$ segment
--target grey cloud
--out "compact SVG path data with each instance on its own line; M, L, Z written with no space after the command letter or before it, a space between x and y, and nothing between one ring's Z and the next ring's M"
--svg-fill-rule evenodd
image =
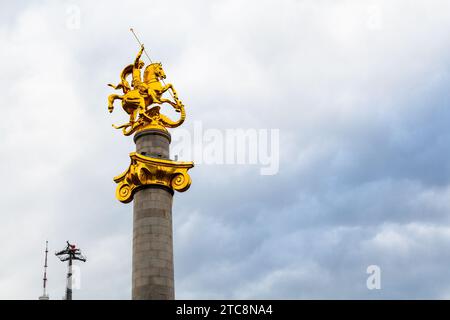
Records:
M188 110L187 128L191 128L194 120L202 120L204 128L280 128L280 172L274 176L260 176L257 166L197 165L192 171L193 184L189 192L175 195L174 211L176 298L449 298L450 290L448 280L449 202L448 57L448 5L443 0L413 5L379 1L383 19L379 30L367 28L368 6L352 0L343 3L287 1L196 3L131 1L127 3L72 1L82 9L80 30L66 29L66 3L49 1L36 5L10 7L14 13L0 23L2 77L0 83L5 90L0 123L1 174L9 185L2 189L0 239L4 258L10 262L0 268L0 298L36 298L40 293L43 245L48 238L53 252L68 240L77 241L90 260L81 266L83 287L75 292L75 298L97 299L130 298L131 268L131 207L115 201L113 177L126 169L134 143L110 127L125 119L118 104L112 116L106 111L107 83L118 81L120 69L132 60L138 47L127 28L134 26L155 60L162 60L170 81L174 83ZM52 257L49 272L51 298L58 299L63 296L65 266ZM373 263L382 268L382 291L368 291L366 268ZM25 265L23 255L31 257Z

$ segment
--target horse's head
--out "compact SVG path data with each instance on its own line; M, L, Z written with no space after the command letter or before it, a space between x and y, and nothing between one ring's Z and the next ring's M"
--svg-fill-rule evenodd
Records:
M166 75L162 67L162 65L159 61L158 63L155 63L155 75L160 79L165 79L166 77Z
M146 67L144 74L144 82L148 82L151 80L155 79L155 78L159 80L161 79L165 79L166 75L162 67L162 63L152 63Z

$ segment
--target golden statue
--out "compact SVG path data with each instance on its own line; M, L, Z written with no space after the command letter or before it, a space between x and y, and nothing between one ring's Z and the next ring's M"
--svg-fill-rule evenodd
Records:
M140 59L144 50L144 45L142 45L133 64L126 66L121 73L121 82L117 85L107 84L117 90L122 89L124 95L112 94L108 97L108 109L111 113L114 108L113 104L116 99L122 100L122 106L125 111L130 117L128 123L118 126L112 125L117 129L122 129L124 135L128 136L139 130L154 128L165 130L165 128L173 128L177 127L183 123L185 119L185 111L184 106L178 98L177 92L170 83L166 85L161 83L166 76L161 64L156 62L150 64L145 68L143 81L141 75L141 69L145 66L144 62ZM173 121L164 115L160 113L160 104L169 103L177 112L181 113L179 121ZM174 101L162 97L164 93L169 89ZM128 75L132 76L131 87L127 79Z
M146 129L155 129L167 132L167 128L174 128L180 126L185 120L185 109L172 85L163 83L166 76L161 63L151 63L145 68L143 78L141 72L145 65L141 58L145 50L142 44L133 64L126 66L120 74L120 83L116 85L108 84L112 88L123 91L123 95L111 94L108 98L108 109L111 113L114 108L114 101L118 99L122 100L122 107L129 116L129 122L119 126L112 125L117 129L121 129L125 137ZM187 171L194 166L193 162L185 162L149 156L135 152L130 154L131 163L126 171L113 179L117 183L116 198L123 203L127 203L133 200L135 192L146 186L160 186L180 192L186 191L191 186L191 179ZM173 121L166 116L160 113L161 104L170 104L181 115L178 121ZM174 100L164 98L163 94L168 91ZM127 80L131 75L131 83ZM139 43L137 37L131 29Z

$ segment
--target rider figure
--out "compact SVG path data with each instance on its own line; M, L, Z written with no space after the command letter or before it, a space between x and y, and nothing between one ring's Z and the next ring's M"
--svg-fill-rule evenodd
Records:
M140 94L144 96L146 96L148 91L148 87L147 86L141 79L141 69L145 66L144 62L140 59L142 55L144 49L144 45L141 45L141 48L137 55L133 65L132 76L132 87L136 89L139 89Z

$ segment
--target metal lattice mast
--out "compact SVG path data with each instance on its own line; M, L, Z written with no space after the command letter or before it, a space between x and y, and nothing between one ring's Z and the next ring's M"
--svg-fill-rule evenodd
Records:
M39 300L49 300L49 297L46 290L47 278L47 270L48 264L47 266L48 248L48 241L46 241L45 259L44 268L43 287L43 294L40 298L39 296Z
M68 267L67 280L66 291L65 300L72 300L72 273L73 275L72 268L73 260L77 260L81 261L86 262L86 257L81 254L81 250L77 248L74 244L70 244L68 240L66 248L54 254L63 262L68 261Z

